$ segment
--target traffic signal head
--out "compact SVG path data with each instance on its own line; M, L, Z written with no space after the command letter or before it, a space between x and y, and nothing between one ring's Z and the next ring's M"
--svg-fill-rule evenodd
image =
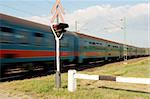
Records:
M61 34L67 31L64 29L69 27L69 25L64 23L58 23L60 24L56 24L52 26L54 30L56 35L58 36L56 37L60 37Z

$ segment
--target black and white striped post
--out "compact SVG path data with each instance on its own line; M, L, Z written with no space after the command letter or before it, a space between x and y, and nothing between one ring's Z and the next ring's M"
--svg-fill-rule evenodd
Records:
M140 78L128 77L124 77L116 76L118 77L110 76L96 75L81 74L76 73L76 70L69 70L68 73L68 91L73 92L76 90L77 84L76 80L77 78L80 79L95 80L103 80L110 81L121 82L130 83L145 84L150 84L150 78Z

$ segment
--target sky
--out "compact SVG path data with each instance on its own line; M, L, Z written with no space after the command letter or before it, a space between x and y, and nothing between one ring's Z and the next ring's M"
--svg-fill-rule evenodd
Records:
M68 30L72 31L76 31L75 26L75 22L77 22L77 31L86 34L97 37L115 41L122 43L124 43L124 34L126 34L126 42L127 44L136 46L141 47L150 47L150 18L149 20L150 14L150 0L61 0L61 4L62 4L65 11L65 15L63 15L65 22L69 24L69 28ZM50 24L50 20L53 15L50 11L55 3L55 0L0 0L0 13L2 13L22 18L28 20L48 25Z

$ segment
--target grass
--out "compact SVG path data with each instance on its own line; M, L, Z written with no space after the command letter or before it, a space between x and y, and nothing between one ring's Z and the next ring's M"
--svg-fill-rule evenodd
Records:
M34 99L150 99L150 85L139 84L119 83L108 81L99 81L81 80L77 80L77 91L73 93L67 91L67 73L63 73L65 74L62 74L62 88L58 89L54 88L55 85L54 80L54 75L50 75L45 77L40 77L36 78L17 81L7 82L0 83L0 93L7 94L11 97L12 96L17 96L22 98L23 99L27 99L32 97ZM79 72L81 73L101 75L111 75L118 76L139 77L143 77L150 78L150 58L141 58L143 59L139 59L129 60L127 65L123 65L122 62L110 64L105 65L101 67L97 67L85 70Z

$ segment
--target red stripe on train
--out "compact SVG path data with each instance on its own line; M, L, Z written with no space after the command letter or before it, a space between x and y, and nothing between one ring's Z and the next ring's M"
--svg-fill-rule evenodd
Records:
M14 55L14 58L25 58L40 57L50 57L55 56L55 51L49 51L43 50L45 51L41 50L0 50L0 58L3 58L7 56L5 55ZM74 54L71 52L67 51L63 51L63 53L62 51L60 55L63 56L71 56Z

